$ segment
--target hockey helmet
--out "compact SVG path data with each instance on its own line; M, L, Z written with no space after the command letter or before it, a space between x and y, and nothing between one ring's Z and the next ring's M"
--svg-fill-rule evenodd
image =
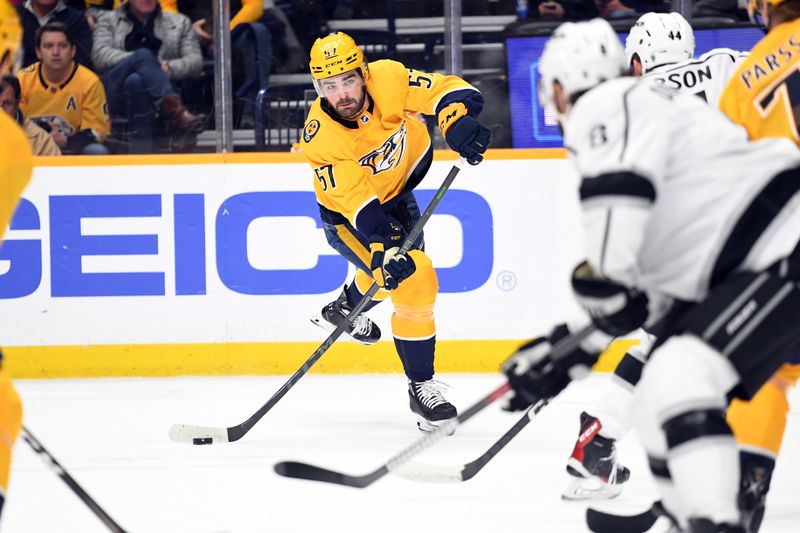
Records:
M627 64L629 68L634 55L638 56L642 66L642 73L646 73L655 67L691 59L694 55L695 41L692 28L685 18L678 13L651 13L645 14L639 18L631 29L626 40L625 51Z
M342 32L338 32L322 38L318 38L311 48L309 65L317 92L321 94L318 81L333 76L357 69L366 83L368 75L368 68L363 51L350 36Z
M586 22L567 22L560 25L554 32L546 44L538 65L540 77L538 90L539 100L543 107L555 109L554 81L562 86L566 98L587 90L605 81L619 77L625 73L624 52L618 36L606 20L596 18Z
M22 30L19 18L16 11L8 0L0 0L0 65L4 64L10 59L11 63L12 73L17 71L21 64L21 51L20 47L22 38ZM0 72L3 76L9 72Z

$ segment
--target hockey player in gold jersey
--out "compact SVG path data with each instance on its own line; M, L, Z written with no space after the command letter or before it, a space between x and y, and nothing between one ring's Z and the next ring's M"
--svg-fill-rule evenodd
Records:
M11 117L6 113L0 111L0 192L0 241L9 223L21 195L30 178L32 169L32 156L27 137ZM2 355L0 352L0 513L3 506L9 478L12 447L21 429L22 413L21 403L8 374L2 365ZM22 31L17 13L7 0L0 0L0 76L15 72L18 63Z
M744 126L751 138L785 137L791 139L800 147L800 70L800 0L750 0L747 5L752 22L767 29L765 37L756 44L723 91L719 105L722 112L735 122ZM733 400L728 410L727 417L741 450L742 466L742 488L740 501L751 531L758 531L764 511L764 506L776 458L780 451L789 411L787 393L800 377L800 364L784 364L749 402ZM800 363L800 354L796 354L792 362Z
M305 124L301 147L314 172L314 187L327 240L330 245L358 268L354 281L346 286L337 300L324 307L320 315L311 321L330 330L341 324L374 280L390 294L394 307L392 326L395 345L407 376L411 408L418 418L418 427L424 432L457 415L455 407L444 399L434 377L435 326L433 310L438 287L436 272L424 251L422 234L408 255L397 255L398 248L421 213L412 192L424 177L432 162L432 143L426 127L417 114L434 115L448 145L474 165L479 163L492 135L477 119L484 101L477 89L458 77L417 71L392 60L380 60L367 64L362 51L348 34L339 33L318 39L311 50L310 68L319 97L312 105ZM380 338L378 327L362 314L348 330L350 337L370 345ZM382 289L371 306L388 296Z
M720 110L735 122L744 126L752 139L771 137L788 137L800 146L797 109L800 104L800 72L796 69L800 61L800 11L800 0L750 0L748 8L755 22L763 24L768 30L767 35L755 45L746 61L741 65L724 90L719 103Z

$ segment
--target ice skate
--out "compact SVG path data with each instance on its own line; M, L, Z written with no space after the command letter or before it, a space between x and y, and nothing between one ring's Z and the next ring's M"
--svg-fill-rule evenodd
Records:
M630 474L629 468L616 464L616 453L614 440L600 436L599 432L602 426L598 419L583 412L581 416L581 427L579 436L567 465L567 472L573 478L570 484L562 493L562 500L589 500L610 499L617 496L622 492L624 483L628 481Z
M429 433L448 421L457 418L457 409L442 396L440 383L431 379L423 382L408 381L408 391L411 411L417 415L417 425L421 432ZM455 428L447 434L451 435L455 432Z
M740 483L740 492L738 498L738 504L742 514L743 522L749 533L758 533L765 513L765 505L771 482L772 475L775 465L775 459L759 453L740 451L741 468Z
M344 321L346 321L351 309L348 305L345 290L343 290L339 297L334 301L323 307L320 313L311 317L311 322L316 325L328 331L332 331ZM350 338L364 345L371 345L377 342L381 336L380 330L376 324L362 313L349 325L345 332Z

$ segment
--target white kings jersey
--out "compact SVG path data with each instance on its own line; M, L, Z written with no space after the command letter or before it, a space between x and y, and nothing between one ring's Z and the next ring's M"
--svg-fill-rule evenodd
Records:
M697 98L625 77L602 83L579 98L565 120L565 146L582 179L580 190L588 262L601 274L627 286L640 288L651 297L651 320L657 320L671 300L698 301L707 296L708 288L737 268L759 270L788 255L800 238L800 187L799 175L781 171L800 165L800 151L787 139L748 141L746 131ZM767 216L761 212L762 202L770 202Z
M707 52L698 58L656 67L642 76L642 80L652 83L656 83L682 92L686 92L701 97L713 107L717 109L720 96L730 78L737 69L740 63L749 55L745 52L740 52L725 48L717 48Z

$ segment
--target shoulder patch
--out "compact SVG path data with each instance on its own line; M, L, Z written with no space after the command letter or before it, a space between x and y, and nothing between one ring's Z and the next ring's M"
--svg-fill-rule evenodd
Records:
M306 143L310 142L320 129L320 123L318 119L313 119L306 124L304 128L303 135L303 139Z

